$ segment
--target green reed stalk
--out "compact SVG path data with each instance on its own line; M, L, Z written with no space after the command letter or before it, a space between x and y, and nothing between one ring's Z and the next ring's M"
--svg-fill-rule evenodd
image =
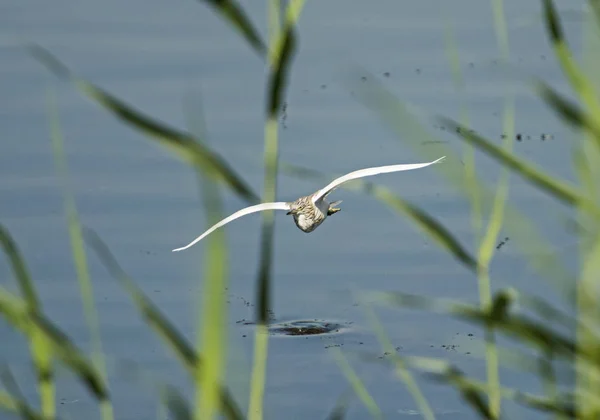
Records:
M204 263L204 284L201 294L202 304L198 314L198 325L200 329L197 333L197 353L202 355L208 363L197 363L195 368L196 394L195 419L213 419L222 407L222 386L225 376L225 363L227 359L227 309L225 292L228 285L228 270L227 261L228 257L225 230L217 230L214 235L210 235L205 246ZM208 226L213 225L223 218L223 207L216 174L196 164L197 173ZM197 138L208 140L202 112L187 115L189 128Z
M273 247L274 217L274 211L264 211L262 217L260 256L257 290L257 319L254 337L254 357L252 366L250 396L248 412L248 420L259 420L263 418L264 391L266 382L266 369L268 354L268 311L270 307L270 285ZM263 202L275 201L276 197L278 162L278 132L277 109L273 113L269 106L265 125L264 156L264 163L265 167L264 180ZM267 7L269 36L269 47L267 65L271 70L277 62L277 42L281 35L281 20L280 16L281 6L281 0L270 0Z
M82 234L76 205L70 189L68 166L64 150L63 139L54 91L48 91L48 106L56 170L61 179L63 187L65 214L67 218L69 234L75 267L84 309L84 313L92 341L92 360L103 381L107 384L107 376L99 327L99 320L95 305L93 288L89 272ZM114 418L112 405L109 399L100 400L100 408L103 419L110 420Z
M259 282L257 286L258 292L258 307L257 322L254 339L254 359L252 369L250 401L248 415L249 420L258 420L263 418L263 407L264 389L266 381L266 368L268 352L268 311L270 307L270 276L273 247L274 211L263 212L263 225L261 235L261 252ZM276 191L276 182L278 162L278 122L276 117L268 117L265 128L265 162L264 201L275 201Z
M38 390L42 414L48 418L54 418L56 410L53 359L53 352L51 344L40 329L36 327L34 323L30 323L30 331L27 335L29 339L29 348L37 377ZM0 243L10 262L14 276L21 290L22 296L26 303L27 311L33 315L41 313L41 303L28 269L16 243L6 229L0 225Z
M334 347L330 349L333 354L339 367L356 394L374 419L383 419L383 415L379 407L358 375L347 360L342 351Z
M207 419L213 419L220 407L221 395L220 387L223 382L227 352L227 317L226 298L224 293L227 288L228 271L227 266L227 251L224 230L219 230L208 239L205 250L204 262L205 268L202 295L203 300L201 310L199 314L202 330L197 332L197 348L199 353L204 355L207 361L202 367L197 369L196 410L196 420ZM205 204L207 216L207 222L209 226L218 222L222 217L222 205L218 188L214 183L213 179L205 178L203 184L203 200Z
M290 1L286 10L284 27L280 23L281 0L270 0L269 5L269 58L267 62L269 77L267 89L267 99L264 150L264 181L263 202L271 202L276 200L277 180L279 162L278 117L281 110L286 89L288 67L295 52L295 39L294 28L305 0ZM263 410L264 389L266 381L266 367L268 351L268 312L271 308L271 276L273 252L274 248L273 237L275 222L274 211L264 211L262 224L258 280L256 289L257 293L257 319L254 340L254 358L251 376L250 401L248 415L248 419L263 419Z
M489 308L492 303L491 281L489 275L489 265L493 257L495 244L503 223L505 203L508 195L508 183L509 173L507 168L503 167L495 194L489 223L480 244L478 258L479 262L478 275L480 302L483 308ZM499 363L496 341L493 328L491 326L485 331L486 353L486 364L488 384L488 395L490 412L494 418L500 418L502 397L500 392ZM494 25L502 62L508 65L509 57L509 45L503 4L503 0L492 0L492 6L494 18ZM514 107L512 93L512 87L507 87L503 119L503 131L505 135L503 145L507 152L511 153L514 131Z
M425 396L422 392L413 376L406 365L400 361L396 365L395 373L404 383L408 391L415 402L422 416L426 420L435 420L435 416L432 409ZM384 351L389 354L398 354L385 331L383 326L379 321L370 303L366 299L363 303L366 315L369 319L370 323L379 342Z
M580 319L597 323L600 318L597 295L598 287L598 274L600 270L600 218L594 218L588 226L590 230L582 235L580 239L581 271L579 283L577 300ZM600 37L598 23L592 17L587 16L584 23L583 32L583 55L585 76L589 81L586 85L594 88L592 92L576 92L586 103L590 116L596 123L600 123L600 112L590 105L590 100L585 101L584 95L597 95L600 84L600 78L597 73L600 69L600 57L598 48L600 44ZM576 165L581 184L587 194L596 204L600 203L600 193L597 186L600 181L600 155L594 134L587 130L582 130L579 145L582 159L578 161ZM597 413L600 408L600 404L597 399L582 397L587 393L595 393L600 387L600 366L591 364L577 357L577 390L580 396L577 402L577 408L582 419L593 418L592 413ZM577 331L577 344L582 349L588 349L598 345L598 339L592 331L579 327ZM584 205L580 205L579 214L585 221L586 209Z

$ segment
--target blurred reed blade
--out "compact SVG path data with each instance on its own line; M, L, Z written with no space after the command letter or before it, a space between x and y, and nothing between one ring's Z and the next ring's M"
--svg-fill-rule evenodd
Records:
M600 0L588 0L588 3L593 10L594 12L596 25L600 27Z
M276 200L279 149L278 144L278 132L277 119L287 87L288 72L295 53L296 45L293 24L288 24L284 31L279 53L275 55L278 59L271 67L268 82L268 92L266 112L264 164L265 168L263 202L272 202ZM261 232L261 240L260 263L258 279L258 287L257 322L265 324L268 320L268 311L270 307L270 281L272 258L274 219L274 211L265 211L263 215L263 222Z
M29 406L26 402L19 398L16 398L8 393L0 390L0 411L4 411L18 415L21 419L28 420L57 420L54 416L50 417L44 416L38 413L36 413L34 409Z
M367 361L378 363L390 361L395 364L402 363L421 371L433 379L450 385L461 394L464 400L483 418L491 419L495 418L488 409L485 397L488 392L488 385L482 382L468 377L459 369L448 361L442 359L414 356L402 356L395 354L382 359L374 355L366 355L361 358ZM565 395L554 398L549 398L538 396L508 388L500 388L502 397L510 399L528 407L543 411L573 418L575 413L571 399Z
M49 89L48 96L48 108L51 137L56 171L62 185L64 200L63 198L64 211L66 216L73 260L79 285L81 298L84 310L85 320L90 334L92 346L92 360L95 366L103 377L104 381L108 381L101 339L98 314L96 308L93 287L88 267L77 207L70 189L69 171L64 149L64 144L54 92ZM100 407L103 419L110 420L114 418L112 406L107 401Z
M156 378L152 373L144 369L133 360L121 360L117 362L116 369L123 378L129 381L133 382L137 385L154 392L160 394L161 402L172 415L174 419L189 420L193 419L193 413L186 399L175 386L164 384L161 380ZM159 416L159 419L169 418L165 411L163 416Z
M30 310L35 311L39 310L40 304L39 299L23 258L21 255L17 245L8 231L1 223L0 225L0 243L9 260L14 275L23 297L27 303Z
M175 420L192 420L194 417L188 403L178 390L174 386L162 386L161 393L161 397L170 412Z
M219 230L208 238L204 248L203 264L204 268L203 285L199 296L201 303L197 316L196 349L198 354L202 354L207 361L200 370L196 371L195 384L196 388L195 415L197 419L213 419L220 406L221 394L220 384L224 381L227 356L227 298L225 292L228 288L228 253L225 230ZM223 219L223 205L219 187L209 172L199 169L197 173L202 201L205 211L206 225L211 226ZM203 124L197 124L196 129L189 127L196 136L207 138ZM204 118L201 112L195 117L204 124Z
M492 298L490 272L489 267L495 252L495 245L504 221L505 211L509 187L509 171L507 167L503 167L498 181L487 228L481 239L478 255L478 283L480 306L487 307L490 303ZM488 397L489 411L494 418L499 418L501 414L500 376L498 355L496 345L496 339L493 329L487 327L484 332L486 347L486 364L488 388ZM510 61L510 52L507 26L503 0L491 0L494 19L494 27L502 64L506 67ZM502 124L502 129L506 136L502 143L506 153L512 153L515 121L514 86L508 82L504 88L504 102ZM476 184L470 179L470 185L476 189Z
M6 392L0 389L0 410L17 414L19 414L19 401L12 396Z
M539 348L546 354L555 354L567 359L573 358L578 350L578 355L593 364L600 370L597 355L600 350L600 342L583 349L578 349L574 341L566 336L547 327L541 323L537 323L523 316L508 313L511 304L514 300L513 291L502 290L496 294L490 309L482 309L475 306L443 299L436 299L396 292L369 293L369 297L377 301L395 306L405 307L452 315L470 322L492 327L510 336L517 338L522 342L528 342Z
M109 400L109 393L102 377L81 351L75 346L65 334L41 313L30 313L21 301L0 287L0 314L4 315L11 325L21 331L30 338L36 329L52 345L52 352L81 380L101 404Z
M560 200L570 205L579 205L577 204L590 201L574 187L567 184L537 169L531 164L471 131L469 129L450 119L443 117L439 117L440 121L446 125L449 130L459 133L460 137L473 145L501 163L504 166L509 168L538 187ZM600 209L594 207L596 214L600 214Z
M534 82L534 88L538 94L555 113L564 120L576 128L589 131L593 135L597 142L600 142L600 125L598 121L593 118L570 100L566 98L540 79Z
M507 368L519 373L526 373L532 375L540 375L540 368L542 364L542 359L546 356L533 355L529 347L524 347L522 351L514 347L502 347L496 344L496 350L498 354L499 363L503 368ZM480 340L469 336L468 347L469 357L479 360L485 360L486 343L484 339ZM552 368L556 383L560 378L564 384L568 383L572 374L572 368L568 359L562 359L559 370L553 363ZM544 375L549 372L543 372Z
M578 418L576 408L574 404L573 397L569 395L563 396L560 395L556 397L552 398L543 397L517 391L513 395L513 399L525 406L541 411L557 415L564 416L567 418Z
M531 295L520 292L519 297L519 304L531 310L543 319L553 325L562 325L568 331L572 331L574 328L579 327L584 328L591 331L593 327L586 320L571 316L552 305L540 297L539 296Z
M268 90L267 111L267 118L276 118L282 109L283 100L285 96L288 80L288 75L296 49L296 37L293 23L288 23L284 29L280 44L275 55L275 60L272 66L268 81L267 92Z
M338 365L357 396L362 402L373 418L382 419L383 417L381 410L366 388L366 387L343 354L339 349L334 347L331 350L335 358Z
M110 401L108 388L102 376L90 361L84 355L71 341L68 337L49 320L41 314L36 314L30 317L34 323L44 334L51 343L57 356L85 383L87 387L102 405Z
M234 0L199 0L199 1L207 4L218 14L229 23L231 27L241 34L252 48L256 52L261 56L265 55L267 50L263 41L259 33L253 25L241 6Z
M424 420L435 420L435 416L429 403L409 370L401 364L398 364L395 370L396 375L402 380L411 396L414 400ZM385 354L394 354L398 352L391 342L378 318L370 304L363 304L367 318L369 319L371 326Z
M12 398L14 412L19 414L22 419L31 420L48 420L54 418L54 415L45 418L40 414L36 413L34 409L28 404L14 377L7 365L0 368L0 381L8 392L9 394L9 398ZM0 400L0 407L2 406L2 402Z
M485 397L487 389L482 385L470 380L457 368L448 364L443 370L437 367L428 372L436 379L447 383L451 385L460 393L462 397L482 418L489 419L496 419L496 417L489 408ZM396 364L401 360L406 359L395 355L392 358ZM428 367L431 366L431 360L427 360L424 364Z
M472 271L476 271L477 267L477 262L452 234L444 226L423 210L396 195L387 188L359 179L345 184L341 184L340 188L352 191L357 191L371 196L383 203L387 205L395 211L404 215L408 218L417 226L432 240L440 247L448 252ZM319 171L289 164L282 164L282 169L284 173L304 179L313 179L319 181L325 181L335 178L327 176Z
M433 170L441 174L447 182L468 198L472 196L471 189L476 188L481 206L480 210L481 214L487 214L494 199L492 193L478 177L471 177L469 185L465 185L465 175L462 166L455 163L461 158L427 129L402 101L388 91L376 77L364 69L360 68L349 72L346 77L346 84L354 93L353 97L370 110L419 156L429 161L445 154L447 163L443 165L437 165ZM572 272L566 268L562 257L542 234L534 221L524 215L512 205L506 204L504 228L511 238L511 242L516 246L528 264L559 292L570 305L574 305L576 293L576 279ZM365 73L369 75L367 82L356 83Z
M369 354L363 354L361 358L367 362L382 363L388 363L388 361L395 365L409 366L420 370L427 374L431 378L438 381L444 382L455 388L461 395L465 401L481 418L490 419L495 419L487 405L485 396L487 392L487 387L483 384L467 378L460 370L445 360L430 358L411 356L400 356L396 354L387 355L385 359Z
M41 407L43 414L47 417L54 417L56 411L55 398L55 389L53 377L52 356L52 351L48 342L36 328L32 328L29 347L33 362L36 372L38 384L38 390L41 402ZM30 312L36 312L41 311L41 305L38 296L23 258L20 253L17 245L6 228L0 224L0 242L10 262L15 277L20 288L24 299Z
M352 390L346 390L339 396L337 400L335 405L326 418L326 420L342 420L346 417L350 404L350 399L352 394Z
M566 42L556 9L552 0L542 0L546 27L548 35L556 56L573 90L578 94L588 110L590 114L596 121L600 120L600 102L597 96L594 86L578 66ZM596 140L600 142L600 137Z
M100 88L78 77L52 54L40 46L34 45L30 47L32 55L57 76L71 82L79 91L116 117L156 141L160 144L173 151L185 161L195 166L203 167L225 183L244 200L252 205L259 202L258 196L222 157L208 148L204 144L189 133L172 128L147 116L136 110L131 106Z
M84 227L83 232L85 240L95 252L102 263L108 271L126 290L139 312L150 327L154 329L159 336L173 351L188 371L191 377L195 377L197 371L203 368L204 362L185 338L176 328L145 295L120 266L106 245L94 231ZM242 419L243 415L229 392L225 387L221 386L221 391L220 395L223 412L228 419Z
M277 28L271 28L269 43L270 48L277 49L272 53L275 60L269 63L269 77L267 83L267 93L266 116L264 135L264 163L263 202L276 202L279 151L278 128L278 113L282 111L281 106L288 86L288 74L296 49L294 29L295 21L287 20L282 32ZM274 234L275 222L274 211L264 211L262 215L259 262L256 286L256 322L253 358L250 386L250 400L248 410L248 420L259 420L263 418L263 407L268 351L268 341L269 337L266 325L269 321L269 311L271 307L271 275L274 244ZM268 2L270 16L276 16L279 11L274 9L278 6L279 2Z

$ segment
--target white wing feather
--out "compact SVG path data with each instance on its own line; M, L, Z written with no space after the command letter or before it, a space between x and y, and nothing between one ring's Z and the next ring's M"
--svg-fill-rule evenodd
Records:
M402 164L376 167L368 168L355 171L337 178L313 196L313 203L321 199L322 199L343 183L356 179L380 174L417 169L425 167L436 163L445 158L445 156L428 163L406 164Z
M214 225L186 246L171 250L174 252L184 250L192 246L217 229L230 222L243 216L257 212L268 210L289 210L289 205L285 202L273 202L269 203L263 203L245 208L238 211Z

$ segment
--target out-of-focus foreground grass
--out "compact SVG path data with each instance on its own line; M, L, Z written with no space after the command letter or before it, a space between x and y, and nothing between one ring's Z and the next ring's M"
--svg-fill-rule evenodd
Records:
M440 117L464 142L464 166L455 164L457 155L434 138L394 95L377 82L354 84L355 97L425 158L451 157L434 169L471 202L473 227L477 239L473 253L431 215L386 188L362 180L342 186L371 196L412 221L424 234L477 276L480 300L478 305L405 294L374 292L365 296L369 302L441 312L485 327L486 382L468 377L446 360L396 354L371 309L366 310L380 344L391 356L384 361L366 354L359 357L366 362L389 363L417 403L423 418L434 419L434 410L412 376L419 371L454 388L481 418L501 419L503 399L509 399L559 418L596 419L600 414L600 401L596 393L600 380L600 329L597 291L600 268L600 104L598 100L600 1L590 0L586 23L584 63L577 63L567 43L552 0L541 1L549 41L572 89L572 100L535 77L530 85L557 115L581 134L573 146L573 162L578 178L577 186L566 183L512 152L515 113L510 87L507 91L504 121L505 141L500 146L470 130L465 109L459 122ZM75 200L70 194L68 168L64 153L58 113L50 93L48 110L57 171L64 185L65 211L85 316L93 343L92 355L84 354L45 313L25 259L8 230L0 225L0 241L21 293L17 296L0 286L0 313L4 320L27 337L37 380L39 401L27 401L11 373L9 360L0 372L0 408L28 419L58 419L54 373L58 363L71 371L97 400L102 419L120 418L114 413L100 336L92 283L87 268L88 248L100 260L134 303L144 321L164 343L189 374L196 388L191 402L168 383L157 386L161 401L175 419L262 418L268 351L267 315L271 304L270 292L274 221L272 211L264 214L260 243L260 259L256 282L256 328L249 408L241 407L225 383L227 308L222 290L227 286L227 247L222 230L206 238L203 296L209 296L198 315L198 343L190 344L124 271L97 233L80 225ZM51 71L113 115L175 153L198 173L208 225L221 218L220 188L228 188L249 204L276 199L278 167L278 118L284 102L289 73L296 50L296 25L304 6L304 0L268 1L269 35L266 43L236 1L203 1L237 33L267 66L264 143L264 195L260 198L224 158L210 148L202 130L185 131L161 124L109 93L79 77L41 46L31 46L31 53ZM579 245L580 267L575 274L566 269L532 221L507 203L508 173L520 176L576 213L579 228L575 234ZM575 315L566 314L539 296L526 295L510 288L492 295L490 266L500 228L507 230L529 264L563 295ZM506 351L495 343L498 334L509 336L530 349L535 356L513 357L509 368L534 363L542 368L530 371L544 383L543 396L503 386L498 370ZM350 383L356 400L362 402L374 418L381 418L381 411L343 352L334 351L335 359ZM493 157L504 169L494 191L478 180L474 149ZM501 58L508 64L509 46L502 0L491 1ZM450 25L445 37L457 89L465 86ZM327 179L332 175L285 164L283 173L304 178ZM557 363L569 365L576 379L575 384L562 383L554 371ZM342 418L353 399L344 393L329 418ZM425 140L435 145L425 150L416 146ZM541 316L546 322L540 322L531 314ZM573 336L564 332L575 328Z

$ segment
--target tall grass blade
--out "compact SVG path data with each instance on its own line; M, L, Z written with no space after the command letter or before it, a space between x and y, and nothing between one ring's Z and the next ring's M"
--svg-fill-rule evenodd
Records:
M567 204L576 206L579 202L588 203L590 200L574 187L547 174L536 168L531 164L495 144L481 136L469 131L468 127L464 127L458 123L448 118L440 117L440 121L446 125L452 131L456 131L461 138L472 144L480 150L484 152L489 156L497 160L504 166L510 169L542 190L559 200ZM600 215L600 209L593 205L594 213Z
M491 282L489 274L489 266L493 257L498 236L503 223L505 206L508 193L508 185L509 173L508 168L503 167L495 194L491 213L487 229L484 234L479 248L478 259L478 280L480 303L483 308L487 308L492 303ZM499 362L495 336L493 328L489 327L485 329L487 382L489 390L488 395L490 413L495 419L500 418L501 412L501 402L499 368ZM492 4L496 36L502 60L506 66L509 62L509 44L503 0L493 0ZM513 88L511 84L506 88L503 122L503 132L505 136L503 143L504 150L508 153L512 153L512 148L514 128L514 99Z
M600 139L600 122L587 113L574 103L559 93L547 84L540 80L534 80L534 88L537 93L557 115L577 129L588 130L595 138Z
M411 373L403 364L399 363L396 367L396 374L404 383L408 391L415 402L422 416L426 420L436 420L432 409ZM385 354L396 354L397 352L386 334L383 326L379 321L374 311L370 305L365 305L365 312L370 321L371 325L378 340Z
M350 405L350 401L351 391L347 390L341 394L338 398L334 407L326 418L326 420L342 420L345 418Z
M366 387L352 367L341 351L337 348L332 348L331 350L339 367L353 389L358 398L359 398L374 419L383 419L382 412L373 398L368 391Z
M593 324L587 320L572 316L557 308L538 296L526 294L521 292L519 298L519 304L524 308L529 309L538 315L542 319L555 326L561 326L566 330L571 331L577 328L583 328L591 333L595 330Z
M340 188L352 191L357 191L371 196L388 206L396 212L405 216L410 220L418 227L432 240L440 247L451 254L469 269L475 272L477 268L477 264L476 260L444 226L429 214L415 205L408 202L384 187L370 182L358 179L341 185ZM319 171L285 163L282 166L282 172L294 176L305 179L313 179L319 181L327 181L336 177L330 177Z
M413 356L392 355L383 362L400 363L422 371L431 378L451 385L473 409L482 418L491 419L495 418L485 402L485 395L489 392L488 387L485 383L469 378L458 368L449 362L441 359ZM500 391L503 398L510 399L528 407L573 418L575 413L571 399L569 395L562 395L554 399L534 395L509 388L502 387ZM372 355L363 357L364 360L382 364L382 359Z
M585 234L581 235L579 247L580 259L580 279L578 283L578 318L597 326L600 313L598 306L598 271L600 267L600 218L587 218L589 229ZM600 199L599 183L600 179L600 142L600 137L596 137L589 131L582 131L578 151L582 159L576 162L576 168L581 182L589 197L598 205ZM577 374L575 381L577 393L577 408L582 418L595 418L600 410L600 404L596 398L587 398L582 394L589 393L596 393L600 383L600 376L597 369L590 369L588 361L578 356L575 365ZM581 96L587 94L596 98L600 84L597 73L600 69L598 58L598 49L600 45L600 37L598 23L586 18L583 25L583 46L584 68L594 92L576 92ZM594 346L598 341L597 335L580 326L576 332L578 345L580 349ZM600 120L600 114L594 111L588 102L586 103L591 121L597 125ZM587 207L581 206L578 214L582 220L586 219Z
M29 347L33 362L36 371L42 414L49 418L54 417L56 412L54 376L52 361L52 352L50 345L41 333L35 327L31 331ZM13 239L8 231L0 223L0 243L9 259L11 267L29 311L34 312L41 311L41 304L34 285L23 258L16 243Z
M171 386L163 386L161 392L161 397L165 404L175 420L192 420L194 417L192 411L189 406L187 402L177 389Z
M276 58L277 59L274 63L269 76L267 90L268 88L267 113L267 118L277 120L277 115L281 112L288 82L288 76L294 54L296 50L296 37L293 25L289 25L286 29L282 38L280 47L277 51Z
M254 339L254 357L251 378L250 401L248 412L248 419L253 420L263 419L263 407L264 391L266 380L266 365L268 350L268 337L267 325L269 317L268 312L271 307L271 276L273 252L274 247L273 240L275 221L273 211L265 211L263 215L261 230L259 270L256 289L257 293L256 325ZM265 132L264 163L265 164L263 202L273 202L276 198L279 151L278 138L278 116L287 86L288 71L295 53L295 37L294 30L295 22L287 22L281 34L283 40L279 43L279 31L271 30L272 37L269 41L271 48L279 45L279 51L272 54L278 59L274 62L270 63L267 95ZM269 3L269 7L274 8L277 4Z
M147 116L136 110L131 106L100 88L78 77L52 54L40 46L35 45L30 48L33 55L36 58L57 76L70 82L76 87L78 91L92 100L114 116L123 121L168 149L172 150L185 161L197 167L203 167L212 173L227 185L241 198L251 204L259 203L259 198L246 183L220 155L208 148L189 133L172 128Z
M577 64L566 42L560 21L556 9L552 0L542 0L545 18L545 23L548 35L556 56L562 69L575 93L577 93L593 117L597 120L600 118L600 103L594 86L584 74ZM597 142L600 146L600 137Z
M3 366L0 370L0 381L12 397L13 401L14 412L19 414L22 419L31 420L50 420L54 418L54 414L50 417L45 417L35 411L27 402L8 366Z
M522 343L528 343L537 348L545 354L551 353L567 360L573 360L578 349L580 351L579 355L592 364L596 370L600 368L597 355L600 350L600 343L596 343L585 348L578 348L575 342L564 334L554 330L543 324L532 320L522 315L509 314L509 309L515 298L514 291L504 290L497 293L490 308L484 309L475 306L442 299L429 298L398 292L387 292L371 293L367 296L377 302L385 303L390 305L423 310L450 315L466 321L484 326L490 326L504 333L517 339Z
M0 410L18 415L21 419L28 420L55 420L55 416L48 417L38 413L21 398L17 398L5 392L0 390Z
M93 396L102 404L108 404L109 398L109 392L103 378L78 347L74 345L66 335L40 312L30 313L24 303L0 287L0 312L9 322L12 326L18 329L31 339L32 330L36 328L52 346L52 352L82 381Z
M595 19L595 23L599 28L600 26L600 0L588 0L587 4L592 8L594 13Z
M32 311L36 311L40 308L41 304L30 275L26 265L16 243L6 228L0 224L0 244L9 260L16 281L27 304Z
M0 391L0 410L12 413L19 414L19 401L6 392L1 390Z
M470 201L471 205L471 224L474 230L475 244L477 247L482 229L482 220L483 222L481 201L476 180L477 175L476 171L475 150L471 145L465 142L463 155L464 169L464 178L465 190ZM464 93L466 85L461 68L458 47L455 38L453 27L447 23L444 40L446 43L446 49L453 77L453 80L457 93ZM468 126L469 122L467 108L464 103L461 103L461 121L463 125Z
M355 98L369 109L387 125L408 145L423 158L432 159L441 155L447 156L447 164L438 166L434 169L443 174L445 180L468 198L471 194L465 186L463 169L451 163L459 159L451 149L440 142L408 109L404 104L382 86L372 74L368 82L355 83L356 79L368 72L362 68L360 72L354 71L348 75L353 78L346 83L353 89ZM566 269L559 254L542 235L530 218L526 217L513 206L506 205L505 228L516 246L526 260L527 264L531 266L572 305L575 300L575 282L574 275ZM487 212L494 196L479 179L473 179L471 188L476 185L482 204L482 213ZM422 142L428 142L427 147L422 146Z
M227 358L227 313L225 292L228 287L227 250L225 234L222 230L210 238L205 248L204 265L205 269L203 285L201 310L198 314L197 348L198 354L203 354L208 363L196 372L196 407L195 416L196 420L205 419L212 419L220 408L220 384L224 382L225 365ZM223 218L222 202L219 190L210 172L199 169L198 174L206 216L207 226L213 225ZM203 132L206 127L198 126L195 134L199 137L207 137ZM196 118L200 121L205 122L203 116Z
M234 0L198 0L207 4L226 21L227 21L234 30L241 34L255 52L262 56L266 54L266 47L259 33L253 25L241 6Z
M171 349L175 355L182 363L192 378L196 378L196 372L204 368L206 363L176 328L145 295L119 265L107 246L92 229L84 228L84 238L97 255L110 274L121 284L130 296L138 311L149 326L154 329L159 336ZM227 388L221 387L220 397L224 415L229 419L242 419L243 415Z
M90 277L78 213L74 199L70 191L68 166L64 151L63 138L60 126L59 118L53 91L48 92L48 108L55 164L57 173L61 180L63 188L65 213L67 218L68 228L74 262L76 270L87 325L90 332L92 347L92 358L96 367L106 382L107 376L99 327L99 321L95 303L93 287ZM109 401L104 401L101 406L102 417L107 420L114 418L112 406Z
M149 372L140 367L135 361L128 360L119 361L116 368L124 378L156 393L160 394L161 404L160 408L164 409L158 417L159 420L170 418L169 413L176 419L189 420L193 419L193 412L184 396L179 391L175 386L165 384L161 381L157 379Z

